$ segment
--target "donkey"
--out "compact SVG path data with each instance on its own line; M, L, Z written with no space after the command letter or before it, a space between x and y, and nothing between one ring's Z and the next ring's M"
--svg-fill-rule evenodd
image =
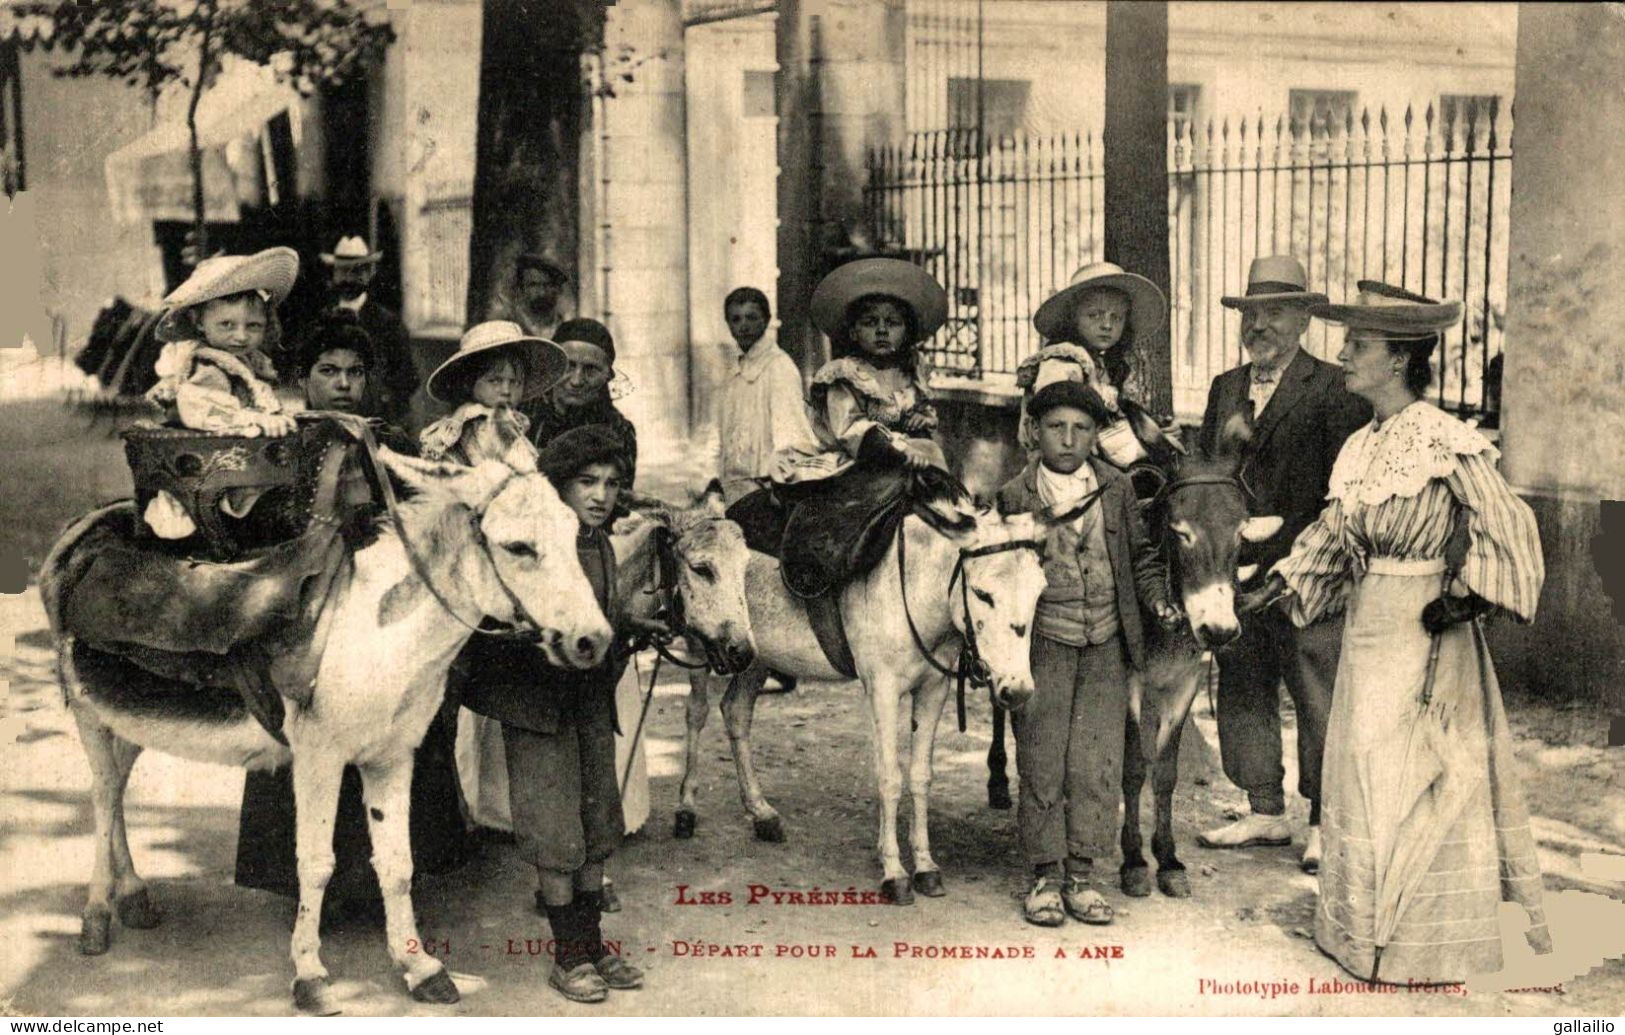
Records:
M721 491L708 489L691 507L679 508L650 497L629 497L630 517L617 525L613 539L618 562L618 596L624 610L622 620L634 625L663 621L696 652L705 655L705 667L722 674L743 671L752 661L755 652L745 594L745 576L749 555L741 527L726 518Z
M1037 552L1049 528L1044 519L1029 515L1003 518L961 496L916 504L878 565L840 590L839 609L869 708L874 769L880 797L877 847L883 870L881 896L901 905L912 904L914 892L935 897L945 893L941 872L930 852L928 817L934 740L955 659L966 651L999 705L1018 708L1033 692L1027 631L1045 581ZM730 681L721 703L745 806L759 841L784 841L782 818L764 796L753 767L750 734L755 704L769 669L810 680L845 680L824 654L802 601L785 589L777 559L752 552L746 574L747 596L757 651L756 662ZM677 837L691 836L697 822L696 783L699 741L708 713L708 675L694 673L688 705L685 760L676 820ZM896 745L900 703L911 700L912 732L908 777L913 806L910 836L914 867L912 879L902 863L896 830L902 779Z
M1281 517L1249 517L1239 470L1251 429L1239 418L1225 428L1211 456L1183 455L1151 425L1135 427L1153 457L1132 471L1151 535L1160 537L1160 548L1169 573L1169 598L1180 600L1188 621L1172 631L1146 621L1146 669L1130 674L1130 713L1126 722L1122 784L1125 806L1120 842L1123 855L1119 886L1133 897L1149 896L1151 887L1140 828L1140 794L1148 774L1152 779L1155 814L1152 851L1157 863L1157 887L1165 896L1184 898L1192 894L1185 868L1177 856L1172 829L1172 803L1181 735L1194 698L1209 669L1203 660L1235 639L1241 631L1234 609L1234 586L1252 577L1257 566L1236 567L1240 543L1267 539L1281 527ZM1003 715L995 711L992 745L988 754L990 806L1009 808Z
M80 952L94 956L109 949L111 905L127 928L154 927L161 919L133 865L126 834L122 797L133 763L145 747L192 759L257 768L293 762L300 900L291 942L296 1007L317 1014L337 1013L318 948L323 893L334 866L332 835L343 767L355 763L362 775L377 873L384 897L387 947L416 1001L455 1003L460 994L439 959L404 951L419 936L411 902L408 806L413 754L443 697L447 671L455 655L484 617L540 628L540 647L557 666L592 667L605 656L612 634L574 554L577 520L530 458L520 454L470 467L403 458L380 449L381 466L404 497L395 510L396 527L381 522L376 539L356 551L351 582L328 606L331 626L309 707L289 710L283 746L250 717L238 696L172 682L77 640L62 627L63 604L77 574L121 524L128 529L139 519L128 500L102 508L72 523L45 560L40 589L56 640L58 673L90 763L98 849L82 919Z

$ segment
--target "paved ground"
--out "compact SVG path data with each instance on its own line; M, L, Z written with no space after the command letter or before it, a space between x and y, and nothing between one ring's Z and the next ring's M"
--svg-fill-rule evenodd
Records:
M1539 975L1518 985L1563 983L1563 993L1500 992L1492 979L1468 995L1306 993L1306 985L1347 978L1307 940L1316 885L1296 869L1297 848L1215 853L1193 846L1194 833L1243 803L1211 764L1213 729L1201 700L1178 800L1176 829L1196 892L1191 900L1109 898L1120 914L1114 927L1039 930L1018 917L1023 880L1011 813L987 810L983 788L988 715L973 704L969 734L954 731L950 710L939 739L932 833L950 894L908 908L747 905L750 884L793 890L867 890L875 885L873 794L862 697L856 685L814 685L760 702L756 739L764 787L786 818L788 844L755 843L740 808L720 719L714 714L704 737L701 828L693 841L675 841L669 828L680 760L685 685L671 675L659 686L649 725L655 816L612 863L627 911L608 919L607 934L650 974L646 990L616 995L607 1008L624 1013L1159 1013L1605 1015L1625 1011L1625 965L1618 960L1625 923L1621 886L1582 870L1585 852L1625 852L1625 778L1590 710L1509 701L1547 878L1547 906L1558 952L1538 962L1512 937L1510 962ZM116 930L113 951L101 958L81 958L74 949L91 849L87 768L49 669L48 639L33 588L23 595L0 595L0 679L9 683L0 730L0 818L0 1010L42 1015L287 1013L291 903L231 885L241 774L150 754L135 769L128 810L134 856L167 916L155 931ZM497 845L459 872L426 883L416 897L423 935L446 957L465 995L459 1006L433 1009L412 1003L390 966L380 929L360 921L337 927L325 939L325 958L347 1013L367 1015L591 1013L546 988L546 958L527 954L527 939L545 939L545 923L531 911L532 875L506 846ZM914 946L1030 947L1033 960L910 959ZM1297 983L1301 992L1272 998L1205 991L1203 981ZM666 464L639 475L642 487L671 495L693 475ZM71 513L79 491L45 480L45 506ZM695 946L761 945L759 959L694 955ZM727 905L678 905L681 886L732 895ZM116 443L88 446L117 460Z

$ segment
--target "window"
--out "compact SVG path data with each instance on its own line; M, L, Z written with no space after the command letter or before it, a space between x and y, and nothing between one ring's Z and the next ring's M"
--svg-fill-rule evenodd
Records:
M976 129L980 125L985 139L995 141L1022 131L1025 125L1031 85L1028 80L1004 80L965 78L949 78L948 83L948 108L950 129Z
M1499 121L1505 110L1499 95L1468 95L1446 94L1441 96L1439 106L1438 132L1442 135L1453 134L1454 139L1465 145L1469 125L1473 128L1475 147L1486 147L1492 115Z
M768 70L746 70L743 74L742 113L744 118L767 118L776 115L775 100L775 72Z
M1342 133L1350 114L1354 113L1358 95L1354 91L1303 90L1293 89L1289 95L1289 112L1294 125L1301 125L1304 132L1317 137L1333 132Z
M1196 117L1200 96L1200 86L1192 84L1170 84L1168 88L1168 123L1176 139L1182 139L1194 130L1193 124Z

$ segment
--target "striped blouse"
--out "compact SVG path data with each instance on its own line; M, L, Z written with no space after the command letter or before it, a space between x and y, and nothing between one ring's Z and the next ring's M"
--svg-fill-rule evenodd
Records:
M1352 582L1363 575L1369 558L1430 559L1444 556L1459 512L1465 512L1468 541L1459 581L1475 593L1526 622L1533 619L1544 576L1543 555L1532 510L1512 492L1495 467L1498 451L1476 431L1428 403L1418 400L1380 424L1375 422L1353 433L1340 452L1331 477L1328 505L1297 537L1289 555L1273 566L1294 592L1293 620L1301 626L1341 609Z

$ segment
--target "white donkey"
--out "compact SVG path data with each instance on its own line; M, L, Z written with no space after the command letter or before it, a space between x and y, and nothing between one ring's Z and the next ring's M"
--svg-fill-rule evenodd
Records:
M928 818L934 737L950 688L949 676L964 646L983 667L999 705L1017 708L1032 695L1028 631L1045 581L1038 553L1049 526L1031 514L1003 518L986 509L973 510L967 500L940 500L915 507L877 567L842 589L839 604L857 674L866 692L880 809L877 847L884 873L881 894L899 904L912 904L914 891L933 897L944 893L941 873L930 852ZM743 802L759 840L782 841L782 819L763 794L752 763L750 735L754 706L768 669L810 680L845 680L828 660L810 624L805 605L784 587L778 560L753 552L745 579L757 662L730 682L721 705L736 764ZM707 717L709 675L694 673L687 713L688 736L676 827L677 837L691 836L697 821L695 798L698 741ZM912 734L908 777L913 809L910 839L914 865L912 881L902 863L896 828L903 779L897 751L899 705L911 698Z
M311 705L289 711L282 746L249 715L236 694L173 684L113 655L91 649L61 629L62 605L75 573L115 526L137 520L128 501L102 508L71 524L45 561L40 587L57 641L59 675L91 766L97 852L82 921L81 953L105 953L110 941L110 905L128 927L152 927L160 918L133 866L124 825L123 795L133 762L145 747L201 761L261 768L293 762L300 899L291 945L295 1005L312 1013L337 1013L319 952L323 893L334 868L333 829L343 767L354 763L362 774L373 856L384 898L387 948L419 1002L454 1003L460 994L438 959L404 951L419 936L412 906L408 806L414 752L442 699L448 667L482 617L536 625L550 662L588 668L603 659L612 634L575 556L577 519L533 463L488 461L472 468L419 461L380 450L385 468L404 492L397 514L405 541L389 526L354 555L354 578L337 599Z

